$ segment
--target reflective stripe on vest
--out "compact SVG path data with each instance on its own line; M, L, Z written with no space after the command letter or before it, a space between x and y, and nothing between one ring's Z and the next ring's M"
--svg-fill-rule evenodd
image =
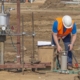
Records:
M66 30L63 34L63 29L64 27L62 22L62 18L56 18L56 20L58 23L58 28L57 26L58 32L58 37L62 37L66 36L71 33L72 29L73 28L66 29ZM73 22L74 24L74 21Z

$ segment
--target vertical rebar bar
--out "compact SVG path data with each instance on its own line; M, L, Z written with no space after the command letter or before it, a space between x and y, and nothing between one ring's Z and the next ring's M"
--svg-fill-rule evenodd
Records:
M17 32L19 35L20 31L20 0L17 0ZM20 63L21 61L21 57L20 53L21 49L20 42L20 36L17 36L17 63Z
M32 11L32 45L33 43L32 52L32 63L34 59L34 15Z
M23 75L24 73L24 34L22 34L22 70ZM22 33L24 32L24 25L23 20L24 22L23 17L22 15L22 17Z

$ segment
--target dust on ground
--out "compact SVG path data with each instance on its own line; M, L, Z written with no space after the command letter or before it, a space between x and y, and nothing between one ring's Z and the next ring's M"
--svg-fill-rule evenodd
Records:
M39 7L42 8L46 8L53 9L54 8L65 7L65 4L63 4L62 5L61 0L46 0L44 4L41 6Z

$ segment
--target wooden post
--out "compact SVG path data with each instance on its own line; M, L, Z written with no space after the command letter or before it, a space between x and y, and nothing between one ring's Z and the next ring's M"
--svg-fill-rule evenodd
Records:
M51 66L51 70L56 69L57 65L56 67L56 49L53 45L53 57L52 58L53 62Z

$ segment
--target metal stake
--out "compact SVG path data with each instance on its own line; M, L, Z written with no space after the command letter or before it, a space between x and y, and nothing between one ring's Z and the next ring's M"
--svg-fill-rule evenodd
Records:
M33 44L32 51L32 61L31 62L35 61L34 60L34 15L32 11L32 40Z
M22 72L24 75L24 34L22 34ZM24 28L23 19L23 15L22 17L22 32L24 32Z
M20 33L20 0L17 0L17 33ZM21 57L20 53L21 49L20 42L20 36L17 36L17 63L20 63L21 61Z

